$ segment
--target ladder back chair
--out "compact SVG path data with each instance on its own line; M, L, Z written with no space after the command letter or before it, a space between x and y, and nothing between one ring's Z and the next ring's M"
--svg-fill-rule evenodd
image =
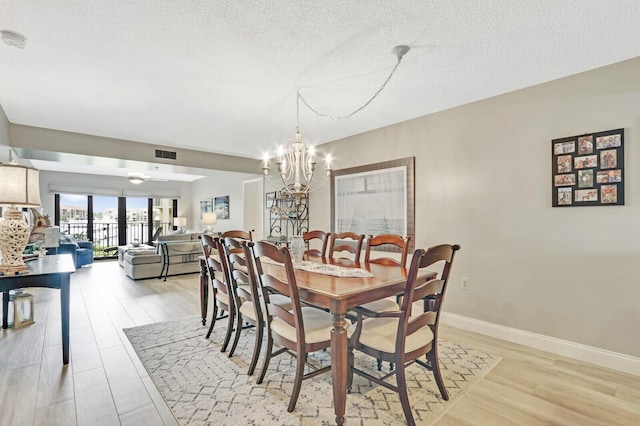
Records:
M227 273L226 258L224 255L224 249L219 239L203 234L201 240L207 271L211 282L213 294L213 310L212 317L208 331L206 335L207 340L211 336L216 320L225 318L225 316L218 317L218 309L222 312L226 312L227 324L227 329L223 343L220 351L225 353L234 327L234 320L236 309L236 296L230 284ZM215 249L218 254L217 259L212 255L212 249Z
M330 246L329 257L333 259L335 258L335 253L346 251L354 255L353 261L357 263L359 262L361 252L364 239L364 235L351 232L343 232L345 233L331 234L331 242ZM353 242L346 241L351 239Z
M348 330L349 348L348 388L351 387L354 373L398 393L406 420L409 425L415 425L407 390L405 367L414 362L431 369L442 398L447 401L449 397L440 372L438 354L438 330L441 308L456 251L461 246L444 244L432 247L427 250L419 249L414 252L400 309L395 311L377 313L373 312L366 316L359 310L355 330ZM354 367L353 348L375 358L396 363L396 370L381 378L375 377ZM418 271L444 261L443 271L439 279L420 282L417 278ZM411 304L430 296L434 302L430 306L429 310L416 315L411 314ZM396 376L397 386L383 380L392 375ZM429 364L418 359L425 354Z
M365 263L371 263L389 266L406 267L406 263L411 236L407 236L406 238L396 234L381 234L374 236L370 234L366 242L365 255ZM385 298L364 304L354 310L363 309L376 312L393 311L398 311L400 308L399 302L401 295L396 295L398 296ZM372 249L393 249L401 251L400 261L387 256L383 256L372 258L371 256ZM382 360L378 359L376 364L379 372L382 368ZM394 369L394 364L390 362L390 370Z
M214 237L205 234L197 236L201 243L203 256L206 259L217 254L217 247L215 242ZM209 266L205 259L204 267L204 274L207 278L207 279L211 280L212 273L209 270ZM222 319L227 318L226 311L221 309L216 313L220 316L214 317L214 320L218 320ZM215 294L214 296L214 305L215 303ZM203 320L203 326L205 323ZM207 236L206 240L204 237ZM201 298L203 297L201 293Z
M323 231L317 230L309 231L303 233L303 240L307 243L318 240L321 245L321 249L311 248L304 252L304 255L316 257L325 257L328 244L331 234Z
M235 238L233 239L252 241L252 231L236 230L230 230L220 234L220 238L223 240L226 238ZM235 253L242 253L242 249L233 248Z
M230 281L237 297L234 341L229 352L229 358L233 355L239 341L242 329L255 327L255 336L253 353L247 374L252 375L257 364L261 348L265 323L265 316L262 309L259 292L254 282L251 282L248 275L247 264L244 254L243 244L246 240L227 237L223 242L224 253L227 259ZM283 296L274 296L274 302L286 306L290 306L290 300ZM249 327L243 325L243 321L249 324ZM243 253L236 253L239 248Z
M369 236L366 243L365 254L365 263L373 263L391 266L398 266L405 267L408 253L409 245L411 239L410 235L406 238L395 234L381 234L376 236L370 235ZM399 261L392 258L383 256L375 258L371 258L372 247L375 251L376 248L396 248L402 253Z
M332 316L328 313L312 307L301 305L295 275L289 250L285 247L281 248L267 242L245 243L245 255L248 260L249 276L250 280L254 280L257 287L262 290L263 301L267 318L267 349L260 374L257 380L258 384L262 383L269 365L270 359L283 353L295 354L296 362L296 369L293 388L287 411L292 412L295 408L300 392L302 381L322 373L331 371L331 366L326 366L318 369L306 362L308 353L329 348L331 344ZM282 265L286 274L284 281L263 272L260 257L265 257L278 264ZM291 309L273 303L271 295L275 292L291 298ZM280 344L280 349L273 351L273 342ZM312 368L311 372L304 374L305 365Z
M243 320L255 327L255 333L254 350L248 370L247 374L252 375L258 360L262 339L263 324L260 303L253 303L260 300L256 288L250 285L246 269L246 260L237 253L237 249L242 250L241 241L234 238L228 237L222 240L223 248L223 254L226 258L227 262L229 281L233 290L236 294L235 330L234 339L228 354L229 358L233 355L237 346L243 327Z
M409 245L411 237L403 237L399 235L391 234L382 234L377 236L370 235L367 240L365 252L365 263L371 263L380 264L388 266L406 267L406 262ZM377 312L399 310L399 303L400 294L396 298L392 297L379 300L368 303L360 306L366 309ZM391 247L401 250L400 261L385 256L376 258L371 258L371 254L372 248L386 248Z

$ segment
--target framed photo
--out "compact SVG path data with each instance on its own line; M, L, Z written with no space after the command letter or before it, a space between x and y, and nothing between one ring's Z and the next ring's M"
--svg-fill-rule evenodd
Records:
M601 203L608 203L617 204L617 185L603 185L600 187L601 191Z
M597 167L597 156L595 155L590 155L586 156L574 157L574 165L575 169L593 168Z
M575 175L576 174L564 174L560 175L555 175L554 178L554 186L565 186L569 185L572 186L576 184Z
M571 155L561 155L557 157L557 173L568 173L572 172L572 162Z
M563 188L558 188L558 201L559 205L571 205L572 203L572 192L573 192L572 188L562 187Z
M617 150L613 149L609 150L604 150L600 152L600 159L601 169L613 169L617 167Z
M587 170L579 170L578 173L578 187L581 188L590 188L594 186L594 176L592 168Z
M598 171L596 177L596 182L601 184L604 183L616 183L622 181L621 172L623 171L619 170Z
M598 201L598 191L595 189L586 189L584 190L577 190L575 191L576 201L585 202L593 202Z
M624 205L624 128L556 139L552 140L552 207L600 206L607 205Z
M366 235L393 234L411 237L409 251L413 251L413 244L415 240L415 179L414 172L415 156L401 159L334 171L331 177L331 232L339 233L348 231Z
M203 217L203 213L209 212L213 212L213 199L211 198L207 198L205 199L201 199L200 204L200 210L201 214L200 218L202 219Z
M572 141L567 141L559 142L554 144L554 154L556 155L561 154L574 153L575 151L575 140L570 140Z
M604 149L611 148L620 147L622 143L622 136L623 138L622 130L624 129L619 129L621 133L617 134L607 135L596 137L596 149Z
M593 153L593 136L592 135L588 136L578 137L578 154L580 155L589 154Z
M214 197L214 210L217 215L218 220L225 219L229 219L229 196L224 196L220 197Z

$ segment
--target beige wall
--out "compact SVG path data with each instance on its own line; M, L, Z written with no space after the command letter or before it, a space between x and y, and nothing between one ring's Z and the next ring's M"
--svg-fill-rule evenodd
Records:
M331 152L337 167L344 168L410 156L416 156L416 247L425 247L444 242L461 244L462 248L457 258L445 307L446 311L467 317L633 356L640 357L638 330L640 318L640 196L638 187L640 156L640 63L639 58L394 125L321 146L318 150ZM551 208L551 140L556 138L625 127L625 162L626 206ZM311 228L330 229L329 185L311 196ZM461 290L460 279L464 276L470 279L469 290Z

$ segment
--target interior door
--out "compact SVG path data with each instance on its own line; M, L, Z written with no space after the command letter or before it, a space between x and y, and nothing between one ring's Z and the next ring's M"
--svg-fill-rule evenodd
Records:
M263 178L248 180L243 182L243 229L252 231L253 239L256 241L262 240L264 232L264 197Z

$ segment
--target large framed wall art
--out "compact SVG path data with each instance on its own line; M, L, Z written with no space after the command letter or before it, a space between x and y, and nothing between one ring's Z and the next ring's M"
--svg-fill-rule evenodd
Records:
M624 129L616 129L594 133L556 139L552 140L552 207L602 206L613 205L624 205Z
M334 171L331 178L331 229L335 234L349 231L366 236L391 233L411 237L409 252L413 250L415 238L415 181L414 172L415 156L401 159Z

